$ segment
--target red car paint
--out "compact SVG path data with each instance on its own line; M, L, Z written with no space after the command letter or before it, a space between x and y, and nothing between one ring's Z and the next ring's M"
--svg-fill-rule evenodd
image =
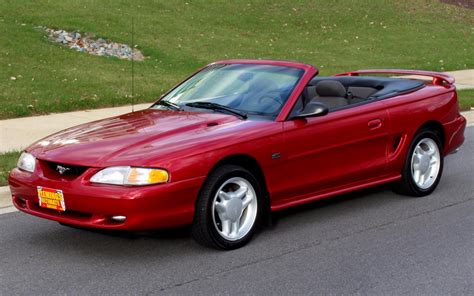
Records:
M14 204L21 211L44 218L68 224L86 227L133 230L152 229L190 224L193 220L195 203L200 189L208 174L219 162L236 156L251 159L258 165L263 175L262 179L270 200L270 207L273 211L335 195L392 181L399 179L410 142L418 129L427 122L439 124L444 132L444 156L463 144L466 121L460 114L452 78L441 73L400 70L373 70L349 72L340 75L356 75L368 73L417 74L433 77L433 83L414 92L330 113L324 116L301 119L288 119L291 110L306 85L319 71L312 66L300 63L262 60L232 60L216 62L224 64L261 64L300 68L305 72L274 121L240 120L234 116L225 114L163 111L149 109L85 124L57 133L37 142L25 150L37 158L36 172L30 173L15 168L11 173L9 179ZM120 165L162 168L170 172L170 181L164 184L143 186L121 186L90 183L89 178L103 168ZM37 186L63 190L67 211L63 212L42 208L38 206ZM57 175L46 161L86 167L86 171L76 178ZM109 220L112 215L127 216L125 223Z

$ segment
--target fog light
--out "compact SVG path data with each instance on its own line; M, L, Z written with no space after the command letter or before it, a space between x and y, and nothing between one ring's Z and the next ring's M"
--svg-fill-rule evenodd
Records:
M14 197L14 198L16 202L17 205L22 208L26 208L26 200L24 198L17 196Z
M110 218L112 221L121 223L125 222L126 218L126 216L122 216L118 215L117 216L113 216Z

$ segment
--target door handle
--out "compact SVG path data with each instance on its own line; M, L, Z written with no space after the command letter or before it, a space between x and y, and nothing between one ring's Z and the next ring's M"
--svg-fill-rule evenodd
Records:
M381 127L382 125L382 120L380 119L373 119L368 122L368 128L371 130L377 129Z

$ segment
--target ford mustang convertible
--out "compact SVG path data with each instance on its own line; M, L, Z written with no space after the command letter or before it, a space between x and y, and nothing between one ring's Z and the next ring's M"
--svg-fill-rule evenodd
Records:
M324 198L385 183L392 183L399 193L418 197L430 194L439 183L443 169L443 159L463 144L466 121L460 114L453 77L437 72L401 70L361 70L320 78L315 67L304 63L263 60L228 60L213 63L201 69L165 94L148 109L81 125L51 135L29 146L21 155L16 169L12 170L9 180L14 205L23 212L71 226L132 231L192 225L192 235L201 244L223 249L238 248L247 243L269 213ZM425 80L392 77L403 74L430 77Z

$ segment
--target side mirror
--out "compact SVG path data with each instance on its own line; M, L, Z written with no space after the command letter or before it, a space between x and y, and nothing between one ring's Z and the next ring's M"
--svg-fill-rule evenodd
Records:
M327 115L329 111L328 107L324 104L316 102L312 102L305 106L305 107L300 113L293 116L292 119L297 118L302 118L311 117L322 116Z

